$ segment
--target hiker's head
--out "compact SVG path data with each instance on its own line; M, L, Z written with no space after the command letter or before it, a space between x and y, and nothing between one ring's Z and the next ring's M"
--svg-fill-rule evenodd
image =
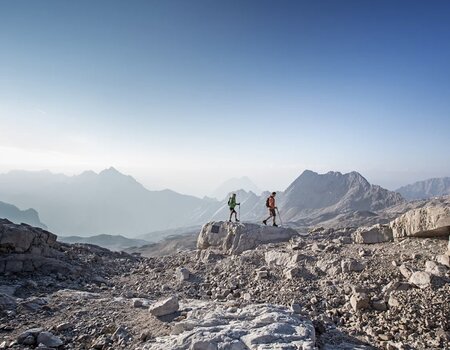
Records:
M232 197L236 197L236 194L234 193L233 192Z
M276 192L272 192L272 196L276 196Z

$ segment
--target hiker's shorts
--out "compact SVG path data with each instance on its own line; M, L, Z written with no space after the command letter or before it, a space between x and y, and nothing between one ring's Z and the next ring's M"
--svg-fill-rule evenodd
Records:
M274 209L269 209L270 216L271 216L275 217L276 215L276 210Z

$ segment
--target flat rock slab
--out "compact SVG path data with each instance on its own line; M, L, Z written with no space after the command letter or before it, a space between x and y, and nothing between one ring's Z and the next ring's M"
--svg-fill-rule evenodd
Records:
M262 244L288 241L291 237L298 236L298 232L290 228L277 227L260 225L248 223L236 223L219 221L206 223L202 228L197 241L197 247L200 249L214 248L220 250L226 254L239 254L247 250L253 249Z
M176 323L170 336L156 338L154 342L145 345L142 349L153 350L171 349L176 350L199 349L215 350L220 349L249 350L266 350L270 349L289 350L299 349L306 350L315 349L315 330L311 321L291 312L285 307L266 304L252 304L238 308L215 302L193 300L181 305L190 309L186 319Z
M437 205L435 206L429 206L422 208L411 210L407 212L391 222L389 226L392 230L394 238L411 237L438 237L442 236L445 237L450 235L450 207L446 205Z

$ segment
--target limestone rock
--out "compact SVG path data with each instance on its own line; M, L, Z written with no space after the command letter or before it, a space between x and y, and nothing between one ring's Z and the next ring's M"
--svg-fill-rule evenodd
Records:
M448 269L443 265L435 263L437 262L431 261L426 261L425 266L425 271L433 275L441 277L445 276L446 273Z
M370 305L368 296L364 293L354 293L351 297L350 299L350 303L354 311L368 309Z
M183 267L181 267L176 269L176 275L177 279L181 282L188 280L190 276L190 271L187 269Z
M179 304L178 299L176 296L172 296L166 299L162 300L161 300L150 306L149 309L150 313L155 316L163 316L172 314L178 311L179 307Z
M401 264L399 268L401 274L408 280L415 271L410 265L406 264Z
M351 258L347 258L347 259L342 260L341 264L341 268L343 273L356 272L354 271L358 272L363 271L365 267L365 264L362 263L357 261L357 260Z
M341 273L342 271L340 259L332 258L330 259L319 260L316 264L316 267L323 272L324 272L331 276L334 276Z
M409 279L410 283L415 285L421 289L426 288L431 284L431 275L427 272L421 271L417 271L413 273Z
M297 231L289 228L285 228L269 226L265 226L247 223L244 224L219 221L220 222L211 222L204 225L201 230L197 242L198 249L206 249L210 247L218 249L227 254L239 254L247 250L253 249L262 244L274 242L281 242L288 241L293 237L298 235Z
M57 348L65 343L58 337L54 335L50 332L40 332L37 338L37 343L39 344L43 344L48 347L53 348Z
M367 244L371 244L392 241L393 239L393 233L391 228L387 225L376 224L376 225L369 227L362 227L356 230L356 231L353 235L353 239L355 243Z
M301 259L301 255L296 252L282 251L270 250L264 253L265 261L268 266L290 266L294 265Z
M436 205L434 206L428 206L423 208L410 210L393 221L389 224L395 238L410 237L431 237L448 236L450 233L450 207L445 205Z
M437 255L436 259L439 264L444 265L448 267L450 267L450 255L448 254Z
M315 349L315 331L312 322L292 312L287 308L279 306L263 304L251 304L238 309L229 308L225 305L203 301L190 301L187 306L192 309L185 320L176 323L171 336L159 337L146 345L145 349L150 350L170 349L174 350L191 349L233 349L237 350L290 349L298 349L311 350Z

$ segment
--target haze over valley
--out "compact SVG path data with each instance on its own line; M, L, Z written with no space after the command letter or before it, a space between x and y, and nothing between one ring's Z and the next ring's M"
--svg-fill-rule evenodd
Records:
M250 222L260 222L266 215L265 201L270 192L256 193L250 190L260 192L249 178L232 179L219 188L222 194L220 200L207 197L202 198L180 194L170 190L152 191L145 188L130 175L126 175L111 167L100 172L86 171L79 175L69 176L43 171L36 172L22 171L13 171L0 175L0 192L4 201L22 208L34 208L22 213L17 207L12 213L11 206L0 208L0 214L14 222L23 222L42 227L46 227L62 236L86 237L99 235L120 235L130 238L139 238L145 241L157 241L174 234L184 233L194 227L200 227L206 220L227 220L229 213L227 203L229 194L235 192L240 203L240 216L242 220ZM376 212L408 202L400 194L369 183L361 174L354 172L343 174L339 172L330 172L321 174L306 170L285 189L278 191L277 202L285 223L306 229L315 225L341 226L358 224L361 218L373 217L373 221L380 219ZM431 193L422 195L420 199L448 194L448 187L440 186ZM124 241L118 238L121 247L126 248L134 244L123 245ZM104 236L97 242L108 241ZM445 184L446 177L440 181Z

